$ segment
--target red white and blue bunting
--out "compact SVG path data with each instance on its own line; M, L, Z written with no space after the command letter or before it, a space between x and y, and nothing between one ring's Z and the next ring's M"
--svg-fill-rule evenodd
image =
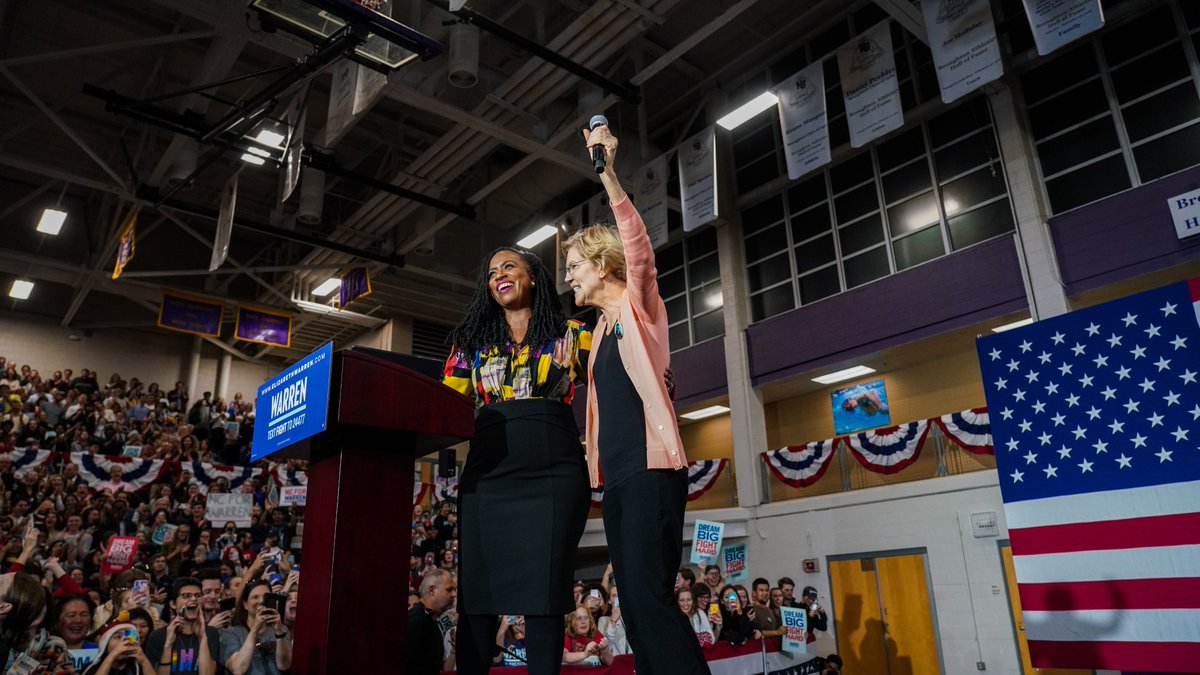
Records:
M271 475L275 482L279 486L308 486L308 478L307 471L299 469L290 468L285 464L279 464L272 469Z
M423 482L414 482L413 499L413 504L414 508L424 502L431 492L433 487L431 484Z
M52 458L53 452L49 450L19 449L0 453L0 457L7 459L11 462L16 478L22 478L28 473L36 468L47 464Z
M183 463L183 468L191 471L192 475L191 483L199 485L202 493L207 494L209 487L219 478L225 478L228 483L230 492L238 492L243 484L249 480L256 474L263 473L262 469L257 469L250 467L242 467L218 465L196 462Z
M167 463L162 461L120 456L95 455L87 453L70 453L71 462L79 466L79 474L93 489L110 480L111 469L115 466L122 468L122 481L129 486L128 491L138 491L150 485L159 479L166 468Z
M440 502L449 501L457 504L459 492L459 486L457 477L451 478L443 478L439 477L435 479L435 499Z
M729 460L725 459L717 460L703 460L687 464L688 474L688 492L687 501L694 501L711 489L720 475L726 470ZM591 489L591 508L601 508L603 500L603 486Z
M915 462L918 458L930 427L928 419L897 426L889 427L842 437L849 445L851 452L864 468L875 473L886 474L897 473Z
M839 439L835 438L812 442L799 446L789 446L773 451L768 451L761 454L769 469L779 480L792 487L807 487L817 482L824 474L830 465Z
M946 437L965 450L977 454L995 455L990 426L990 420L987 408L983 407L945 415L932 420L941 430Z

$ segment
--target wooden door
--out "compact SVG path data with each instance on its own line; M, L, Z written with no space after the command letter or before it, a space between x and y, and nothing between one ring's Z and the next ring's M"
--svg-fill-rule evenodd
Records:
M1024 675L1093 675L1094 671L1090 670L1064 669L1039 669L1032 666L1016 579L1012 555L1010 546L1004 545L1001 550L1011 614L1020 654L1022 671Z
M940 672L937 642L930 599L924 554L876 558L879 590L884 617L883 625L890 675L921 675Z
M838 645L838 654L844 659L844 669L850 673L871 673L887 675L887 657L883 635L883 615L879 600L876 566L873 558L829 562L832 592L836 614L836 633ZM833 618L834 612L827 612Z

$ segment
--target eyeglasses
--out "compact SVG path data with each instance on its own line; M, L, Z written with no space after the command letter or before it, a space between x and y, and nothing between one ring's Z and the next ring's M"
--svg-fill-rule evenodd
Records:
M201 599L203 595L202 593L179 593L178 598L185 601L192 600Z
M577 268L581 265L592 262L591 260L582 259L566 264L566 268L567 272L573 276Z

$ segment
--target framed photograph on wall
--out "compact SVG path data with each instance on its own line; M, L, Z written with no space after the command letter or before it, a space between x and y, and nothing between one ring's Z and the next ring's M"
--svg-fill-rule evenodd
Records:
M891 421L885 383L884 379L880 379L844 388L835 390L831 394L835 433L841 435L891 425Z

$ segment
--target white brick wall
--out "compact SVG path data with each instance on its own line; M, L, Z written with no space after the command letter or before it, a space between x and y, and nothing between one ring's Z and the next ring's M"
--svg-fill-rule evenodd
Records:
M835 637L837 608L831 601L828 556L920 549L927 552L944 673L954 675L976 672L976 661L984 660L988 673L1020 675L1019 660L1011 622L998 541L1007 537L1000 494L994 472L979 472L963 475L776 503L757 508L757 518L747 524L751 575L768 577L772 582L785 575L795 579L798 590L807 584L818 588L821 603L832 609L832 631L815 645L821 655L837 650ZM971 533L970 514L983 511L996 511L1000 521L1000 537L976 539ZM820 558L820 573L803 573L801 559Z
M112 373L117 371L125 380L135 376L145 383L158 382L165 391L172 388L177 380L186 380L186 370L192 342L191 337L158 329L137 330L127 329L93 330L91 336L78 341L67 340L70 329L61 327L53 320L43 320L11 314L0 314L0 354L20 364L28 363L45 378L55 371L70 368L77 374L84 367L97 371L97 379L104 385ZM248 398L253 398L258 386L270 376L279 371L277 367L250 363L234 358L229 381L229 395L240 391ZM215 389L221 351L212 345L204 344L197 387L202 391Z

